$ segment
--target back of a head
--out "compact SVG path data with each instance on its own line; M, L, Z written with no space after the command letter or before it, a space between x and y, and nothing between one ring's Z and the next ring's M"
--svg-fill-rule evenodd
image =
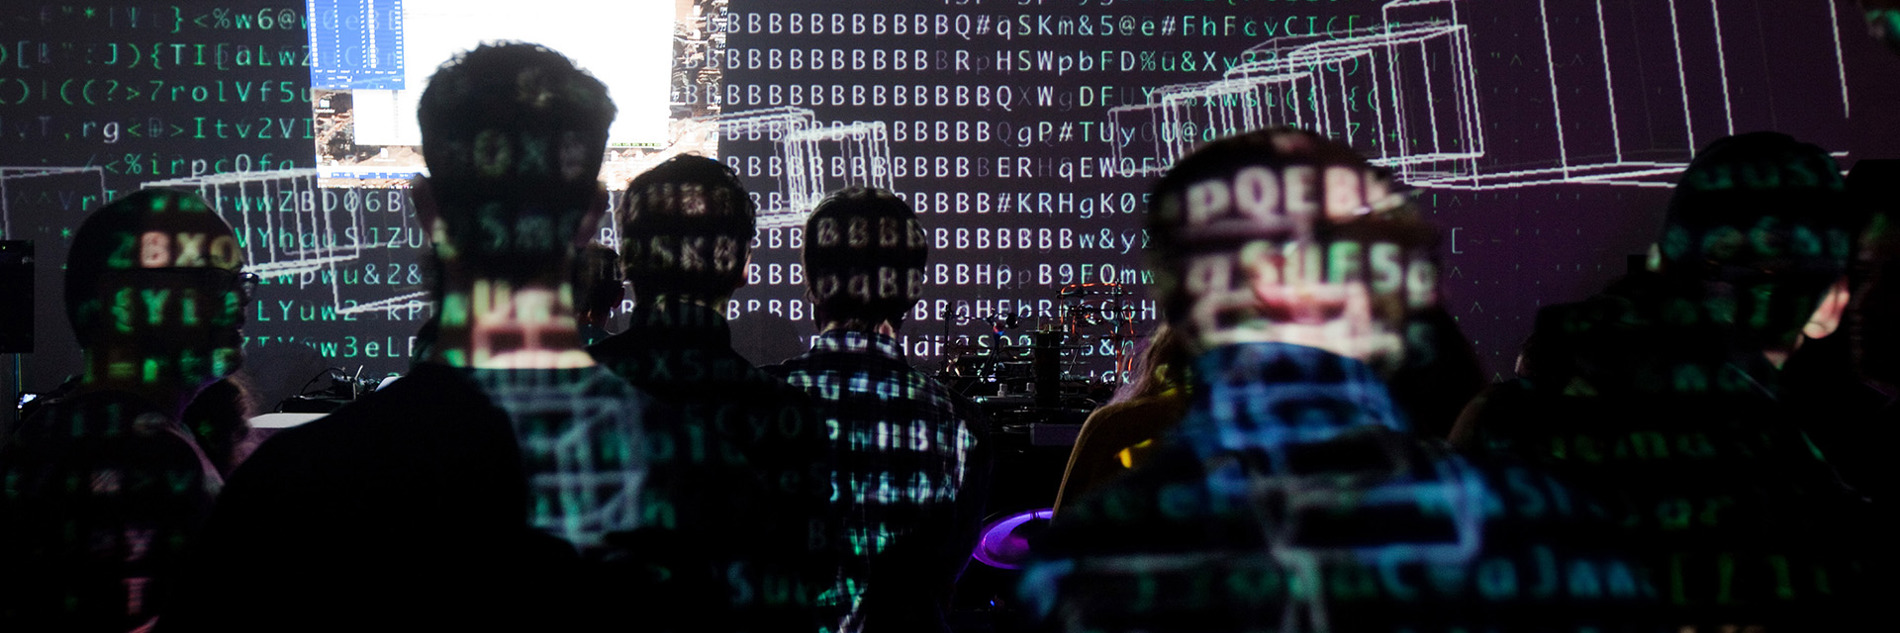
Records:
M670 159L632 179L615 213L620 242L620 258L635 297L645 303L661 296L680 296L704 299L724 299L742 285L751 242L755 234L756 206L732 169L714 159L683 154Z
M1853 239L1865 216L1849 199L1837 164L1825 150L1778 133L1757 132L1718 139L1698 154L1684 173L1670 201L1658 250L1661 275L1683 298L1700 303L1707 318L1745 344L1765 346L1782 344L1799 332L1827 288L1844 273L1853 249Z
M453 246L454 260L481 277L516 280L561 271L577 236L598 199L598 174L615 108L603 84L558 53L534 44L482 45L441 65L420 98L418 113L431 194Z
M67 314L81 347L97 352L115 350L132 358L136 349L155 353L147 356L163 366L198 374L215 371L219 377L237 369L246 296L240 273L244 255L231 228L198 195L166 189L143 189L120 198L90 214L74 233L64 283ZM160 368L139 367L140 372L171 373ZM169 358L160 351L179 352Z
M909 205L889 191L875 188L853 187L832 193L817 205L806 224L804 258L808 289L820 327L869 331L886 321L900 326L905 315L922 297L926 282L925 266L928 258L927 236Z
M1385 372L1397 369L1405 360L1407 347L1420 337L1408 331L1410 317L1437 304L1435 233L1423 223L1384 172L1371 166L1349 147L1301 129L1277 128L1236 135L1208 143L1175 164L1156 186L1148 222L1155 246L1150 254L1160 279L1158 290L1167 314L1205 350L1229 343L1282 342L1317 347L1364 361Z

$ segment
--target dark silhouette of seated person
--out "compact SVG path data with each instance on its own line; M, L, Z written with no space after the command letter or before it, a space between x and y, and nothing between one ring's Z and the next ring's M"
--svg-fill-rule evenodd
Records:
M1870 583L1869 519L1859 496L1846 489L1800 429L1803 410L1785 406L1778 367L1806 341L1826 337L1838 327L1847 296L1843 273L1861 216L1847 200L1838 168L1826 151L1777 133L1754 133L1717 140L1696 156L1675 189L1649 271L1633 274L1597 298L1540 310L1536 324L1537 368L1530 378L1499 386L1477 405L1454 437L1472 447L1487 447L1525 458L1600 499L1646 556L1668 603L1672 624L1707 627L1777 625L1826 628L1852 621Z
M928 249L926 234L908 205L886 190L854 187L832 193L815 207L805 226L804 267L819 334L810 352L764 369L807 391L818 401L838 460L831 476L834 508L843 516L847 552L836 596L851 608L840 631L944 631L950 590L970 559L982 518L990 466L979 415L972 404L909 364L895 333L906 315L923 297Z
M615 213L623 268L635 300L627 329L588 348L602 364L677 411L647 421L656 438L654 450L672 453L670 467L652 472L648 487L671 491L669 511L680 536L695 539L681 544L714 565L724 599L686 609L694 626L708 626L712 617L730 617L733 625L750 630L812 630L819 625L819 598L837 576L835 522L829 510L831 460L826 428L805 393L763 372L734 351L725 314L732 293L743 286L755 224L755 206L731 169L712 159L688 155L672 158L632 179Z
M1517 466L1475 462L1413 435L1382 379L1406 363L1405 357L1434 339L1420 318L1438 303L1435 234L1388 178L1347 147L1303 130L1278 127L1213 141L1177 162L1155 187L1149 219L1158 297L1173 324L1205 350L1194 366L1188 415L1135 470L1065 504L1033 548L1018 594L1047 625L1069 631L1509 631L1639 630L1654 591L1640 568L1603 538L1587 501L1546 476Z
M276 433L233 476L204 532L178 617L163 623L174 630L527 629L625 628L642 619L642 593L613 589L637 584L637 577L608 575L625 553L617 541L657 523L655 494L643 485L651 468L643 394L593 361L580 344L568 280L573 255L592 233L607 205L597 177L614 108L603 85L559 54L533 44L503 44L476 48L441 65L421 96L418 115L429 176L413 183L417 212L440 263L439 329L428 359L399 380L318 420ZM610 595L619 621L612 621L597 599Z
M241 372L215 382L203 389L181 413L181 421L193 434L195 439L221 476L228 477L260 442L259 435L249 424L249 420L254 414L251 402L252 388Z
M1888 452L1900 439L1900 336L1900 256L1900 200L1895 188L1900 185L1900 159L1862 159L1857 161L1845 180L1850 197L1869 216L1858 242L1857 254L1847 270L1852 295L1839 329L1825 338L1805 341L1783 367L1781 400L1798 413L1796 421L1849 486L1877 505L1886 503L1900 474Z
M1071 500L1143 462L1158 438L1178 423L1185 414L1191 388L1190 366L1196 356L1191 339L1164 323L1153 331L1131 381L1121 389L1110 403L1090 413L1077 437L1053 507L1060 514L1064 500Z
M126 195L88 216L74 234L65 276L66 312L82 349L84 371L65 393L47 402L0 439L0 630L132 631L147 626L164 614L180 571L183 546L209 514L222 480L214 461L182 421L186 407L203 389L239 369L248 278L240 273L243 254L230 227L193 194L151 188Z

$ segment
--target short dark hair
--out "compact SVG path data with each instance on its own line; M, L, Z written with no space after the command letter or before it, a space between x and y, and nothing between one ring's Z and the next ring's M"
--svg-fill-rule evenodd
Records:
M756 206L731 167L710 158L680 154L631 179L615 211L620 243L620 259L635 298L651 299L663 295L711 297L725 296L742 285L751 241L755 235Z
M604 85L559 53L535 44L482 45L445 62L430 80L420 99L418 114L431 191L461 264L484 276L517 279L543 275L559 267L572 251L572 236L578 234L596 199L597 180L615 108Z
M232 229L201 197L189 192L158 188L140 190L119 198L88 215L73 234L64 277L65 312L82 347L97 342L96 333L106 326L106 295L114 291L105 280L114 275L135 274L141 271L203 269L209 274L228 276L232 281L243 264L243 252ZM241 319L241 314L219 316L220 310L206 317Z
M901 324L906 313L921 299L927 279L925 272L929 248L928 239L910 206L888 190L853 186L830 194L815 207L805 226L804 264L808 288L821 326L833 324L852 329L866 329L884 321Z
M1734 315L1711 314L1714 319L1757 334L1755 343L1773 343L1801 329L1828 286L1843 275L1854 252L1856 236L1866 222L1866 211L1849 196L1838 166L1826 150L1779 133L1756 132L1717 139L1695 156L1672 194L1658 247L1664 278L1713 309Z

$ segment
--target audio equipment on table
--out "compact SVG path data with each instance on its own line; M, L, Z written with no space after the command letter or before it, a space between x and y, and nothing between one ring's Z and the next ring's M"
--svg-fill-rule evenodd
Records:
M329 413L352 401L378 389L387 379L381 376L362 377L363 366L359 367L354 374L331 372L347 372L348 370L335 367L327 368L305 383L303 393L289 397L279 403L275 412L286 413ZM326 376L332 381L328 387L319 391L311 391L310 386Z
M1104 400L1116 381L1091 381L1087 361L1104 356L1113 357L1114 377L1124 377L1132 370L1133 356L1130 352L1138 335L1133 321L1141 305L1126 300L1135 293L1117 283L1100 284L1072 284L1057 290L1056 313L1036 315L1037 323L1031 332L1013 339L1030 345L1011 345L1009 331L1021 328L1028 313L954 314L947 308L939 313L945 343L938 377L960 393L985 399L990 404L1015 406L1018 394L1034 394L1028 401L1040 407L1091 406L1075 400ZM994 337L994 346L974 335L952 340L950 327L983 322Z

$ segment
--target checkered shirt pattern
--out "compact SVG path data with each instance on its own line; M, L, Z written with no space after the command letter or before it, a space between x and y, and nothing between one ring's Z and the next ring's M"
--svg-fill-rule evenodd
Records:
M977 437L957 399L946 387L909 366L897 341L887 335L833 330L820 335L809 353L766 369L816 397L829 429L838 465L833 474L833 507L841 513L847 548L837 595L859 611L866 586L877 578L877 556L914 530L925 518L953 513L957 504L981 503L965 486Z
M1594 527L1593 507L1549 477L1516 466L1478 463L1411 436L1376 374L1365 364L1309 347L1267 343L1221 346L1201 357L1189 415L1148 463L1075 501L1033 545L1034 558L1025 569L1018 595L1059 629L1074 631L1374 630L1378 631L1529 630L1534 631L1657 630L1646 623L1655 591L1638 567Z

